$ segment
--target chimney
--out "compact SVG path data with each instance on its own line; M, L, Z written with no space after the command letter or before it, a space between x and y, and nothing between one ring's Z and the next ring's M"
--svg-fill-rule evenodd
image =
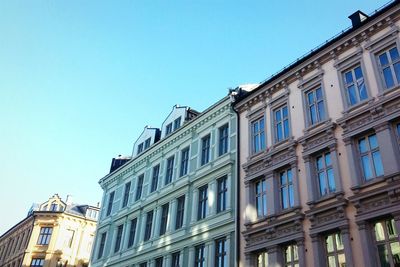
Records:
M359 10L356 11L347 18L351 19L352 23L352 27L355 28L361 25L363 21L367 19L368 17L369 16Z
M66 203L67 205L71 205L72 203L72 195L67 195L66 199Z

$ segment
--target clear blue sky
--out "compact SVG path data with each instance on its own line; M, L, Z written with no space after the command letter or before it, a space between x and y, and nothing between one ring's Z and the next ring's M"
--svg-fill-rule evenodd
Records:
M187 105L201 111L227 94L229 88L240 84L260 82L303 54L350 25L349 15L358 9L368 14L388 1L381 0L296 1L292 0L268 1L138 1L77 1L37 1L1 0L0 5L0 213L0 235L24 217L33 202L42 202L56 192L64 198L70 193L76 202L94 204L101 200L102 191L97 181L108 173L111 158L120 154L130 155L133 143L146 125L159 127L174 104Z

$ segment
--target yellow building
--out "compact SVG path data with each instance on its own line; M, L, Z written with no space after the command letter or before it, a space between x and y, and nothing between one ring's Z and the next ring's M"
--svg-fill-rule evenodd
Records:
M28 214L28 216L5 233L0 238L0 266L5 267L57 267L88 266L93 241L96 228L96 224L99 208L94 206L73 204L68 197L65 202L56 194L47 201L39 205L34 205Z

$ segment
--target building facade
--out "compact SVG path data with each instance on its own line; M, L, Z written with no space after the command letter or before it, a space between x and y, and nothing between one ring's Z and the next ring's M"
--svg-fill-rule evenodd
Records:
M92 206L71 204L68 199L66 203L56 194L47 201L39 205L36 205L31 209L26 218L13 227L0 237L0 266L9 267L68 267L81 267L88 266L96 227L96 222L100 208Z
M238 94L235 108L239 114L240 128L240 191L240 266L298 266L303 267L350 266L400 266L400 247L399 243L400 221L400 41L400 1L393 1L370 16L358 11L351 16L353 26L266 81L249 93Z
M232 110L230 97L226 97L200 114L189 108L175 106L159 130L147 126L134 145L132 159L100 180L100 184L104 191L102 202L103 206L98 226L95 245L91 258L91 266L133 266L137 267L230 266L235 263L235 221L236 141L236 115Z

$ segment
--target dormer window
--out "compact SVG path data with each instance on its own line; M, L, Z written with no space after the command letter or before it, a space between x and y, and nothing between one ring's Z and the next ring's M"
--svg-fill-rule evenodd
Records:
M180 117L174 120L174 131L178 129L181 125L181 117Z
M53 212L58 210L58 205L57 204L53 202L51 205L50 210L50 211L54 211Z
M141 143L140 145L139 143L137 150L137 154L140 154L143 150L143 143Z
M150 147L151 138L150 138L146 139L146 140L144 144L144 149L146 149Z
M168 135L172 133L172 123L169 123L166 127L166 135Z

